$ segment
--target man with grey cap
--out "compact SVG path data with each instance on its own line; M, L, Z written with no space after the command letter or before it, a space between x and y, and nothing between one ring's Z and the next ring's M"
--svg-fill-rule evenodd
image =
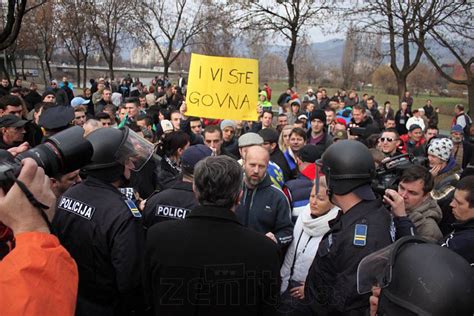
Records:
M239 151L241 159L238 160L239 164L243 166L245 162L245 157L248 149L253 146L263 146L264 142L263 138L258 134L251 132L249 132L239 137L238 143L239 145ZM284 186L285 178L282 169L275 163L270 160L267 167L267 172L270 178L274 185L280 189Z
M223 141L222 146L228 152L232 154L237 157L239 157L239 149L237 140L235 137L236 126L234 121L232 120L223 120L220 124L220 128L222 132L223 137Z
M7 149L18 146L24 142L24 136L26 132L24 127L27 122L26 120L21 120L18 116L11 114L7 114L7 115L0 117L0 128L1 134L0 145L0 149Z
M194 176L194 168L197 163L207 157L212 156L212 150L208 147L202 144L198 144L190 147L185 150L181 158L182 179L180 179L173 185L169 188L152 195L147 199L143 213L143 226L148 229L153 225L160 222L168 220L184 219L198 203L194 193L192 184Z

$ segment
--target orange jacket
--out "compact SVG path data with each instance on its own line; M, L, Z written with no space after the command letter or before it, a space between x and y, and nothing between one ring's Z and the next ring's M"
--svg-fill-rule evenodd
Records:
M77 297L78 281L78 270L76 264L70 255L60 244L58 239L51 234L36 232L29 232L16 235L16 246L0 263L0 300L1 304L0 315L74 315Z

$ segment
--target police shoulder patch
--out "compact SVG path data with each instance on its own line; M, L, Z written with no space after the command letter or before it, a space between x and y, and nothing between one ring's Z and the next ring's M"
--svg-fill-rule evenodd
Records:
M127 206L131 212L134 217L138 218L142 217L142 216L136 205L131 199L124 200L127 205Z
M88 220L91 220L93 216L96 209L96 208L85 203L65 196L63 196L60 201L58 205L58 208L79 216L84 218Z
M355 227L353 242L353 245L362 247L366 245L367 237L367 232L368 228L366 224L356 224Z

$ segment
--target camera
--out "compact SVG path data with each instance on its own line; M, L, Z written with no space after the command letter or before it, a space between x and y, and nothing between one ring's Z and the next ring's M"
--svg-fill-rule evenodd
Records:
M349 134L353 136L358 136L364 138L367 136L367 132L366 128L358 127L350 127L348 130Z
M390 189L397 190L400 178L403 171L411 166L416 165L425 165L428 159L424 157L416 157L411 154L407 153L393 157L383 162L375 171L375 177L372 181L372 189L377 193L383 196L386 189Z
M12 154L5 150L0 150L0 186L5 189L10 189L12 182L12 176L18 176L21 169L21 160L25 158L31 158L37 162L38 166L42 167L48 176L52 177L71 172L89 164L93 154L93 148L91 143L83 137L84 131L82 127L74 126L60 132L50 137L43 143L33 148L14 157Z

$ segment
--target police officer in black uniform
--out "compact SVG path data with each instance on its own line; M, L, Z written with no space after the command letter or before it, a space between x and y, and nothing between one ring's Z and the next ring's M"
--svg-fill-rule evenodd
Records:
M79 271L79 283L76 315L130 315L134 310L137 315L143 313L142 260L144 241L144 234L140 213L134 203L121 194L118 188L124 184L129 177L131 168L137 170L151 155L153 148L150 142L150 148L132 131L127 128L117 129L101 128L89 134L87 138L93 146L94 153L90 164L85 167L87 179L67 190L58 200L56 213L53 222L53 226L60 241L76 261Z
M318 161L326 177L330 201L341 208L339 215L330 223L330 231L323 237L305 283L305 297L313 315L363 315L369 310L369 295L359 295L357 291L357 268L360 261L367 255L392 243L391 218L389 212L382 204L381 200L376 198L370 186L375 170L374 161L369 151L362 143L351 140L344 140L331 145L323 155L322 160Z
M170 188L156 193L147 200L144 210L144 227L147 229L156 223L173 219L184 219L198 203L195 195L193 191L193 180L194 166L201 160L212 155L212 150L208 147L202 144L198 144L190 147L185 150L181 158L182 179L180 179Z

